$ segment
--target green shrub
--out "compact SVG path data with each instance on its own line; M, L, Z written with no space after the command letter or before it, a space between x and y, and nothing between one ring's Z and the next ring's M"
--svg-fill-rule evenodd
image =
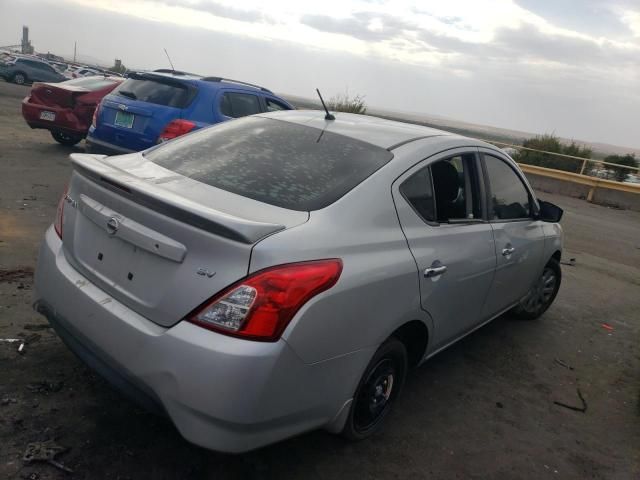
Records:
M638 166L638 162L636 159L634 154L628 154L624 155L609 155L603 160L608 163L612 163L622 165L636 167ZM628 174L633 173L637 173L629 169L608 166L604 166L609 170L613 172L614 179L621 182L625 180Z
M547 152L557 153L584 158L591 158L592 150L586 147L578 145L574 142L566 146L560 142L559 138L552 134L545 134L524 141L522 145L524 147ZM582 166L582 161L535 151L521 150L514 159L519 162L549 168L579 173Z
M334 111L361 114L365 115L367 109L364 100L364 96L358 95L352 97L347 93L341 95L337 95L331 98L328 103L328 109Z

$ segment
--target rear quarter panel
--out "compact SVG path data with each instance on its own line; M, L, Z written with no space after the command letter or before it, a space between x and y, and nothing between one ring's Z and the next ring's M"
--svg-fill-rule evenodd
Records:
M419 280L416 265L401 231L391 195L391 179L389 173L383 174L379 171L335 203L322 210L311 212L309 222L269 237L257 244L252 255L250 270L254 271L274 265L300 261L340 257L343 263L343 271L336 285L305 304L282 335L305 363L314 363L379 345L398 327L411 320L421 320L431 331L431 319L420 307Z

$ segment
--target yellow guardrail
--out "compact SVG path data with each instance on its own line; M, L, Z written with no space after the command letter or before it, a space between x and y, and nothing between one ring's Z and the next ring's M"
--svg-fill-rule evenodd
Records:
M640 167L629 166L610 163L605 161L534 149L517 145L500 142L491 141L490 143L504 147L509 147L518 150L524 150L536 152L567 159L582 161L579 173L522 163L519 164L523 172L570 182L577 184L585 185L590 187L587 197L587 201L591 202L593 198L595 190L599 188L604 188L629 193L640 194L640 183L621 182L602 178L585 174L587 164L592 163L599 167L605 166L620 169L628 169L630 173L635 172L636 175L640 175Z
M575 156L554 152L540 150L507 143L492 141L488 142L500 146L508 147L519 150L529 151L546 154L562 158L577 160L581 162L580 174L584 174L587 163L596 163L598 166L603 165L618 169L620 168L635 171L636 174L640 174L640 166L630 166L611 163L603 160L594 159Z
M591 187L587 195L587 201L591 202L593 198L594 193L597 188L605 188L630 193L640 194L640 184L626 183L603 179L596 177L592 177L582 174L553 169L532 165L519 163L523 172L547 177L584 185Z

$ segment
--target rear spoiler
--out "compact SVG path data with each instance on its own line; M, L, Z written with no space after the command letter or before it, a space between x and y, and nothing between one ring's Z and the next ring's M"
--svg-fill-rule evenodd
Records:
M272 223L258 222L230 215L196 203L159 186L111 165L105 160L106 155L85 154L73 153L70 157L73 168L82 175L90 179L99 185L150 209L161 213L182 222L226 238L248 244L252 244L272 233L285 229L285 225Z

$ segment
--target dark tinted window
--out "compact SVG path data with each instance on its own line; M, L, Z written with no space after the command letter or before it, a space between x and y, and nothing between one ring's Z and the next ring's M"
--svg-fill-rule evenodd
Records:
M413 207L416 212L427 222L435 222L436 220L434 199L430 172L430 168L424 168L407 179L400 187L400 191L405 198Z
M242 117L258 113L261 111L258 97L250 94L228 92L223 94L221 101L220 109L222 114L229 117L236 118Z
M275 100L269 98L265 98L267 109L267 111L271 112L272 111L288 110L291 109L282 103Z
M165 106L180 108L184 108L189 105L195 94L194 89L178 83L172 83L147 79L128 79L119 86L113 93L128 98Z
M430 166L436 203L437 221L445 223L451 220L464 220L481 219L482 215L478 183L478 178L475 167L475 156L471 154L457 156L436 162Z
M489 208L489 213L493 219L513 219L526 218L530 216L530 201L528 192L520 178L510 166L505 162L495 157L485 155L484 157L490 185L491 197Z
M309 127L282 121L257 117L251 117L223 123L177 139L144 154L148 159L166 168L209 185L266 203L289 209L303 211L320 209L334 202L369 176L392 158L392 153L379 147L347 137Z

